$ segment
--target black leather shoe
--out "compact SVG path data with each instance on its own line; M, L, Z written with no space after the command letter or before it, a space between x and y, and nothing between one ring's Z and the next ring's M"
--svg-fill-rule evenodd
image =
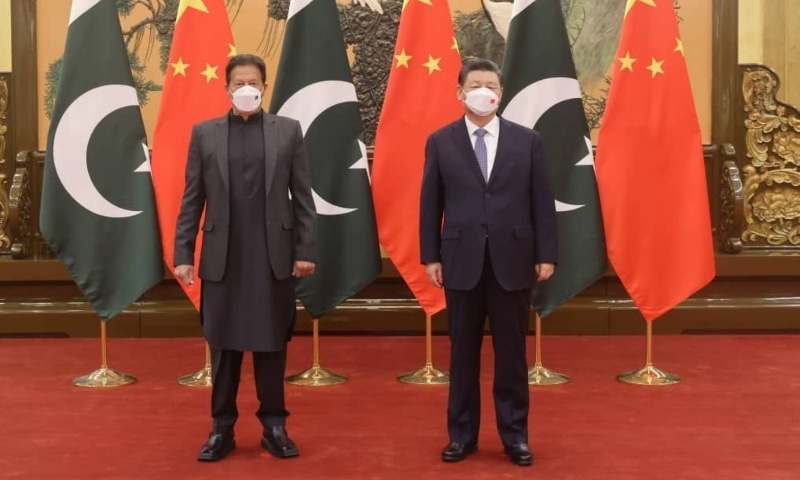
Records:
M521 443L510 446L505 446L504 451L508 455L511 462L517 465L524 466L530 466L533 461L533 454L529 447L526 443Z
M457 462L465 459L467 455L477 452L477 442L472 442L465 444L460 444L456 442L450 442L442 451L442 461L447 462Z
M212 432L207 441L202 447L197 457L199 461L210 462L221 460L231 451L236 447L233 433L218 433Z
M269 428L269 430L265 430L261 442L261 446L274 456L280 458L288 458L298 456L299 452L293 441L288 437L288 433L283 426Z

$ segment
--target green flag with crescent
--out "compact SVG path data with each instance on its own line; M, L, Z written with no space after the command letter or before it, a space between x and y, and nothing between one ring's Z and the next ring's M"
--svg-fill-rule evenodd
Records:
M146 135L116 6L114 0L73 0L61 73L48 135L42 194L40 225L43 235L100 317L106 321L122 311L164 277Z
M606 269L606 248L594 167L592 145L560 0L514 0L511 19L502 68L505 82L501 108L503 117L536 130L541 134L555 193L559 232L559 262L552 278L534 287L532 302L539 315L544 317L602 277Z
M306 145L318 222L317 263L314 275L298 280L297 296L312 317L317 318L333 310L336 306L374 280L380 272L381 262L369 177L366 145L363 140L363 128L335 0L291 0L281 56L270 107L272 113L297 119L301 124Z

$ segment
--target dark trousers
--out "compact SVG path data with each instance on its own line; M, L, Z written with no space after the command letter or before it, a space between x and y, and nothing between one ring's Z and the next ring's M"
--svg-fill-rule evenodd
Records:
M256 413L265 430L277 426L285 426L285 421L289 413L285 408L284 391L284 379L286 364L286 349L278 352L252 352L256 390L260 405ZM212 370L212 386L211 407L214 424L213 429L217 432L232 430L238 417L236 402L244 352L240 351L211 348Z
M504 445L512 445L528 441L527 425L529 406L529 393L527 379L526 336L530 315L530 289L518 291L506 291L499 284L492 269L487 248L482 276L475 288L469 291L445 290L451 345L450 385L448 404L448 430L450 441L462 444L477 442L480 425L480 355L486 316L489 320L495 357L494 382L493 390L498 431Z

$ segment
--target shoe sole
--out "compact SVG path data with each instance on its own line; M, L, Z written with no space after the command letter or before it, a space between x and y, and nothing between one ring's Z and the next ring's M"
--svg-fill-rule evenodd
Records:
M197 460L201 462L214 462L219 461L225 458L230 452L236 448L236 444L234 440L230 447L222 451L215 455L207 454L202 453L198 455Z

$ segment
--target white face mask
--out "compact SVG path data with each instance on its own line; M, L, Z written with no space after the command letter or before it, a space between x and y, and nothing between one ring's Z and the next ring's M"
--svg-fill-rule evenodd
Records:
M499 98L497 94L488 88L482 87L466 92L464 103L472 112L479 116L488 116L496 112L499 106Z
M254 87L249 85L246 85L236 90L232 93L232 103L241 113L252 113L260 108L262 101L262 94L263 92Z

